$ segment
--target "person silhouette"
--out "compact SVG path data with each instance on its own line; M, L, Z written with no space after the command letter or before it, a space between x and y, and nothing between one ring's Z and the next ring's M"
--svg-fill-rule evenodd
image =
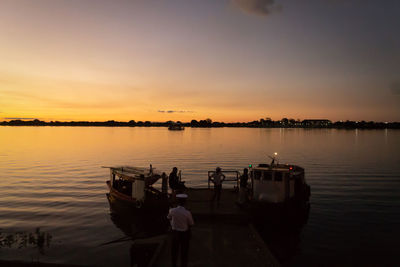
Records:
M177 266L178 257L179 251L181 258L181 266L183 267L187 266L189 245L191 236L191 228L194 224L193 218L191 212L187 210L184 206L188 197L186 194L177 194L176 196L178 204L176 208L170 209L167 217L170 221L171 226L172 230L172 235L171 254L172 266Z
M247 191L248 175L248 169L246 168L244 168L243 173L240 177L240 184L239 199L238 203L241 204L242 204L247 201Z
M186 188L187 187L183 184L186 183L181 181L180 180L178 176L178 171L177 167L174 167L172 171L169 176L169 185L171 189L175 192L181 192L185 190Z
M216 197L217 201L218 206L219 205L221 194L222 188L222 184L226 177L225 176L222 172L221 168L219 167L217 167L215 172L211 175L210 179L214 184L214 194L211 200L212 201L214 201Z

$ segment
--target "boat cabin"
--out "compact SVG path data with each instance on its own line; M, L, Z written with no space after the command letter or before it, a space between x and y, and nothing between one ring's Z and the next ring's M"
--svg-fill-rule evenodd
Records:
M151 187L161 176L161 175L155 173L152 167L148 168L141 168L135 167L125 166L123 167L110 167L110 179L107 183L110 189L110 193L114 195L118 199L127 201L131 201L139 203L144 201L149 190L159 193Z
M250 167L249 172L251 180L252 190L252 200L254 201L274 203L282 203L294 198L297 197L303 196L304 186L305 188L304 169L298 166L282 164L261 164L256 167Z

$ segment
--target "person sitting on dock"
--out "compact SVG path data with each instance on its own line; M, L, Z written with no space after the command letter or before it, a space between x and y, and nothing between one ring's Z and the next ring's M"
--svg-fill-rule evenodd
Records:
M220 200L221 193L222 189L222 183L225 179L225 175L222 172L220 167L217 167L215 172L211 175L210 179L214 184L214 194L211 200L212 201L214 201L216 197L217 199L217 204L219 204Z
M187 266L188 258L189 243L191 235L190 227L194 225L193 218L191 212L185 209L186 200L188 196L185 194L177 194L176 197L178 202L178 206L169 210L169 213L167 217L170 221L172 232L171 256L172 262L172 266L177 266L178 254L180 250L181 256L181 266Z
M240 184L239 199L238 203L241 204L245 203L247 200L247 191L248 175L248 169L246 168L244 168L243 173L240 177Z
M184 191L186 188L187 187L183 184L186 183L181 181L180 180L178 176L178 171L177 167L174 167L172 171L169 176L169 185L171 189L175 191L180 192Z

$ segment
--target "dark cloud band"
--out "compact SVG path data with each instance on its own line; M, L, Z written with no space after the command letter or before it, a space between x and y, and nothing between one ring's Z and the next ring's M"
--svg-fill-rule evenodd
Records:
M272 12L281 11L282 9L281 5L277 4L276 4L275 0L232 0L233 3L243 11L249 14L261 16L266 16L272 13Z
M33 120L37 118L33 118L19 117L6 117L3 119L10 120Z
M193 113L193 111L177 110L158 110L159 113Z

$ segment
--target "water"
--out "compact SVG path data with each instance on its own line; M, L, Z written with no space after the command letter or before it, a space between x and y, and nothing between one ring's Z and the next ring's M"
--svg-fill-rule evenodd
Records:
M119 242L106 245L101 244L124 237L126 235L110 216L110 208L105 194L108 190L105 183L110 171L100 166L125 165L148 166L151 162L157 169L169 172L174 165L182 170L184 178L190 186L205 186L207 171L219 166L226 169L241 169L251 163L267 162L266 157L277 150L281 162L293 163L306 168L306 178L312 189L311 208L308 222L301 231L295 250L285 264L290 265L366 265L399 265L398 251L400 240L400 131L392 130L279 129L217 128L207 129L195 129L187 128L183 131L169 131L165 128L46 127L0 127L0 230L2 239L0 251L0 259L52 262L104 266L130 266L130 242ZM41 246L34 242L22 242L24 236L30 235L41 240Z

